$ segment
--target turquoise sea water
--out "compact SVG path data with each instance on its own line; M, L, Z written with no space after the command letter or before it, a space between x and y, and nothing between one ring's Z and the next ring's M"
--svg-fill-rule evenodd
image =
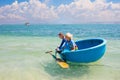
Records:
M45 37L47 36L52 37L56 37L59 32L64 32L62 33L70 32L76 37L80 38L84 38L84 37L86 38L91 37L89 38L94 37L100 37L110 39L120 39L120 24L66 24L68 25L64 24L52 25L53 24L49 25L40 25L36 24L38 25L32 25L28 26L22 25L0 25L0 35L4 35L17 36L36 36L41 37L39 36Z
M65 25L32 25L28 26L20 25L0 25L0 80L119 80L120 78L120 63L119 65L120 59L120 24L87 24L67 25L63 24ZM98 61L93 63L85 64L80 64L70 63L70 68L68 69L63 69L59 67L51 56L47 54L44 53L49 50L54 50L59 44L61 40L57 37L58 32L62 32L64 33L69 32L73 33L75 41L80 39L93 38L99 37L104 38L107 40L107 47L105 55Z

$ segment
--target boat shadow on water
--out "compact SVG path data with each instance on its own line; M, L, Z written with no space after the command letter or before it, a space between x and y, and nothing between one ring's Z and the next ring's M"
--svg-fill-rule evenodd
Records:
M56 65L58 64L52 61L48 63L46 64L48 65L44 66L44 70L54 78L58 80L61 80L62 78L66 79L70 79L73 78L73 79L78 77L82 77L82 76L90 74L89 73L89 65L79 65L81 64L77 65L74 65L70 64L70 68L66 69L61 68L59 65Z

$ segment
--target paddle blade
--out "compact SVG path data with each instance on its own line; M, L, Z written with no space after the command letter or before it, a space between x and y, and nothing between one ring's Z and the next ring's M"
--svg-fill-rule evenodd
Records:
M69 68L69 66L66 62L59 58L56 58L56 56L50 53L53 51L49 51L45 53L49 53L56 61L58 65L62 68Z
M69 68L69 66L66 62L62 61L62 62L57 61L57 63L58 63L60 67L65 68Z

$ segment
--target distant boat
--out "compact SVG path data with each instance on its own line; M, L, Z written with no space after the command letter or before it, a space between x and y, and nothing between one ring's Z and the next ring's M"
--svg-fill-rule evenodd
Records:
M31 24L28 22L26 22L25 25L28 26Z

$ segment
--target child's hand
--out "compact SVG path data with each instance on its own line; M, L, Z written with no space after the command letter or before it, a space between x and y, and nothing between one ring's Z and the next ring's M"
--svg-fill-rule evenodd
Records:
M60 49L58 48L56 48L56 51L60 51Z

